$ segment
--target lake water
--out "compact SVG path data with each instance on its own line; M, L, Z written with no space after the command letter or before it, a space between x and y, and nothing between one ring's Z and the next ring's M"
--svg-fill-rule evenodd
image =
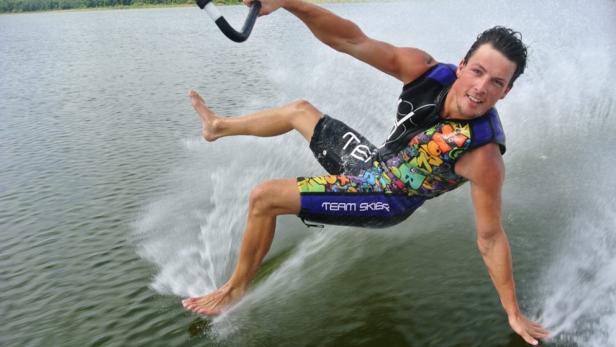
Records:
M324 230L307 229L296 217L280 218L275 242L258 281L247 296L230 311L211 321L182 310L180 298L205 293L225 282L232 269L243 228L250 188L264 179L323 173L298 134L266 139L239 137L206 144L200 137L200 124L185 94L191 87L198 90L217 113L237 115L303 98L361 131L376 144L383 140L391 126L401 85L395 80L318 43L300 22L284 11L259 19L250 40L239 45L226 40L203 11L193 8L61 12L0 16L0 345L11 346L524 346L523 341L511 332L476 247L468 186L426 203L412 218L393 228L381 230L329 227ZM616 2L611 0L581 1L449 1L327 4L328 8L358 23L371 36L397 44L424 48L440 61L457 63L480 31L499 23L522 31L530 49L528 69L499 108L508 138L507 179L504 191L504 224L511 242L518 295L524 312L545 324L554 333L547 346L616 346L616 186L614 182L616 133L616 41ZM240 25L247 10L239 6L221 8L229 20Z

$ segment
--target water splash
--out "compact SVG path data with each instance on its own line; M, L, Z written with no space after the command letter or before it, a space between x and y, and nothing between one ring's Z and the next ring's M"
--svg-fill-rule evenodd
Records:
M298 276L298 274L306 274L306 267L313 266L317 263L315 257L331 244L338 235L334 232L313 234L301 243L289 258L262 283L251 291L236 305L221 315L213 320L210 336L219 341L223 341L238 332L238 327L245 327L250 318L241 313L249 312L263 306L279 305L285 302L298 291L303 291L319 282L318 277L326 276L333 268L322 269L321 274L316 274L311 271L310 276Z
M234 265L236 247L241 236L242 224L245 217L247 194L255 183L250 175L241 174L241 179L229 180L231 171L234 176L250 167L252 172L266 170L252 162L249 156L243 158L237 153L230 153L233 149L226 146L219 146L216 150L199 140L192 139L183 141L190 163L172 172L167 184L170 192L145 208L140 219L136 223L136 242L139 254L158 266L159 270L151 286L158 292L183 296L202 295L220 286L226 278ZM229 155L240 160L228 161Z
M572 341L585 346L611 346L616 345L616 274L616 213L613 212L613 202L586 206L585 213L576 216L569 230L563 231L572 237L562 241L558 256L546 269L547 284L542 319L552 333L555 341Z

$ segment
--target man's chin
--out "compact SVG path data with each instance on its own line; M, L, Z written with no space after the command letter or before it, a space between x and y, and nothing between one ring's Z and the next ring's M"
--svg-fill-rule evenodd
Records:
M470 107L467 105L463 105L467 107L460 107L459 105L458 110L459 118L469 120L474 119L480 117L486 113L489 109L484 110L485 107Z
M462 119L469 120L475 119L481 117L485 112L480 113L472 112L465 112L460 114L460 118Z
M482 116L486 113L488 112L489 108L486 109L482 104L482 107L474 107L471 109L464 110L467 112L463 112L463 117L466 119L474 119Z

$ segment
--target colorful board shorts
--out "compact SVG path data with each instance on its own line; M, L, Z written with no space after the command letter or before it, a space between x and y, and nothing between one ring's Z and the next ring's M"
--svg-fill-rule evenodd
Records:
M377 148L357 132L342 122L324 114L316 125L310 146L316 158L329 175L310 177L298 177L297 182L301 197L301 209L298 216L304 221L328 224L379 228L392 226L406 219L425 201L424 197L409 195L408 187L395 176L384 163L378 160Z

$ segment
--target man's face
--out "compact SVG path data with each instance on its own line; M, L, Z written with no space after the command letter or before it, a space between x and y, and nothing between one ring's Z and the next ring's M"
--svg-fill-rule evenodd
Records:
M462 60L457 69L456 74L458 78L451 88L450 94L453 94L453 105L454 109L449 110L450 116L463 119L472 119L481 116L494 106L498 100L504 98L510 90L509 83L516 69L516 64L507 58L489 44L484 44L478 48L465 64Z

